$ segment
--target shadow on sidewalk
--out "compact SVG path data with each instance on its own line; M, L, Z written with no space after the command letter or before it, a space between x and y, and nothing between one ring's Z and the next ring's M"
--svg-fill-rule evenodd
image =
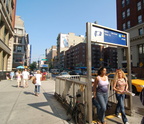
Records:
M47 101L48 102L42 102L38 103L28 104L30 106L35 108L39 110L47 113L54 116L63 119L61 120L66 120L67 119L67 115L66 114L65 109L63 109L60 103L58 103L54 96L52 92L48 92L50 93L43 93ZM46 109L42 108L45 106L50 106L51 110ZM71 122L67 122L70 124L71 124Z
M107 120L113 123L118 124L124 124L122 123L121 123L115 120L108 118L107 119Z
M144 108L139 108L138 106L137 111L136 113L141 115L144 116Z
M24 91L24 94L29 95L36 95L34 93L30 92Z

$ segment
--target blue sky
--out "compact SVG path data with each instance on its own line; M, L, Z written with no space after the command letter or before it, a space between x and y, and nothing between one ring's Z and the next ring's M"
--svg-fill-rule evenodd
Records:
M77 35L85 35L86 29L86 22L92 22L97 21L99 25L101 25L116 29L116 0L17 0L17 6L16 15L21 16L21 17L24 21L26 31L29 35L29 39L30 43L32 46L32 61L37 61L39 57L43 57L44 56L40 56L45 53L45 48L49 48L53 45L56 45L56 40L59 33L67 33L72 32L76 34Z

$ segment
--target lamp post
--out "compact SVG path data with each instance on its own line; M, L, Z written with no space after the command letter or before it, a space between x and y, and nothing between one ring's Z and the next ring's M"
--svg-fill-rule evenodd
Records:
M43 56L44 56L44 54L40 54L38 58L38 69L40 69L40 57Z

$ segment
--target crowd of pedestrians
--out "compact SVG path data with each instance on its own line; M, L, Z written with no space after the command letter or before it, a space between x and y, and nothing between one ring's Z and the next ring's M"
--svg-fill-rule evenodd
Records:
M15 72L13 71L12 70L9 74L8 73L6 78L11 80L16 79L17 83L17 87L20 88L18 87L28 88L29 86L28 82L29 80L33 80L35 78L36 81L34 85L35 85L34 90L36 96L39 96L40 92L40 89L42 78L43 77L41 72L39 71L41 70L38 70L32 73L33 72L30 72L26 69L25 69L22 71L19 70ZM43 79L44 79L47 77L45 76ZM44 75L46 75L45 72Z

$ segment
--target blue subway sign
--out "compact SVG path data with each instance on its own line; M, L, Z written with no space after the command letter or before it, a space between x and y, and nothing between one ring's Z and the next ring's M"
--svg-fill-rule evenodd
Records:
M93 26L92 24L91 31L91 41L96 42L109 44L114 45L121 46L125 46L125 48L128 44L127 43L127 34L128 33L124 32L121 31L108 28L94 24Z

